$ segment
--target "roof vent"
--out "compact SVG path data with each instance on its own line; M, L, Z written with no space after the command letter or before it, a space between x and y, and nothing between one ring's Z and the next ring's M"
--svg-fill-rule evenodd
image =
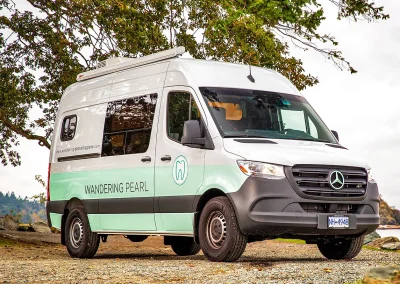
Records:
M108 66L119 64L121 63L130 61L135 60L134 58L118 57L113 57L106 60L99 62L95 67L95 69L99 69Z

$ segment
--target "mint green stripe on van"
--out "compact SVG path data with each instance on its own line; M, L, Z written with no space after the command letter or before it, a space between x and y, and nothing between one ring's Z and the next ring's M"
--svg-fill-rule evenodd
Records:
M88 214L88 218L90 226L92 231L100 231L102 228L100 221L99 214Z
M84 199L111 198L138 197L150 197L154 196L154 171L153 167L144 167L140 168L132 168L105 170L89 171L74 172L56 173L52 174L50 180L51 200L68 200L73 197Z
M96 196L86 195L85 192L85 186L92 184L98 184L99 180L99 173L96 171L84 171L80 172L73 172L55 173L51 174L50 181L50 192L51 200L67 200L71 197L76 197L84 199L88 199L97 198Z
M201 195L207 190L211 188L221 189L220 190L226 193L232 193L238 191L246 180L249 177L241 172L237 165L210 165L205 167L205 170L203 182L201 189L197 194Z
M119 231L155 231L156 229L155 225L154 214L149 214L145 213L143 214L89 214L90 218L89 219L93 231L101 230L118 232ZM101 219L101 229L98 229L96 224L92 224L91 220L96 217L96 216Z
M161 220L163 228L159 228L158 221L157 224L157 230L164 231L175 231L193 233L193 224L194 214L192 213L155 213L156 220Z
M216 188L226 193L238 191L248 177L240 171L236 165L227 165L198 166L189 166L187 179L183 185L177 185L174 181L172 175L172 171L170 167L157 167L156 170L157 178L155 191L157 196L170 196L193 195L203 194L207 189Z
M52 227L54 227L58 229L61 229L61 226L62 214L52 213L50 213L50 218Z

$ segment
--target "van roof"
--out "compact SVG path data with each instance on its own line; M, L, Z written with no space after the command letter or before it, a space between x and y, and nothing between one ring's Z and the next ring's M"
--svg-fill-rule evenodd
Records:
M286 78L274 70L240 64L216 61L185 58L176 58L184 51L183 47L135 59L113 58L101 63L104 67L82 73L77 77L81 76L77 83L71 85L65 90L60 103L60 112L62 113L69 110L93 104L97 101L107 100L128 91L131 93L144 92L165 87L182 86L189 86L195 89L199 87L213 87L236 88L260 90L267 90L273 92L301 95L292 83ZM254 82L248 79L251 70Z
M169 74L166 79L165 86L186 85L196 87L217 87L265 90L273 92L301 95L294 85L285 77L274 70L241 64L224 62L219 61L207 60L177 58L171 60L168 69ZM171 77L174 79L178 77L184 79L183 82L170 82ZM254 80L254 83L249 79L250 71Z

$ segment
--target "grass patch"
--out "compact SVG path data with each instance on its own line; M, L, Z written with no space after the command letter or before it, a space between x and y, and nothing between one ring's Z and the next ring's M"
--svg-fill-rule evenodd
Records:
M307 243L303 240L297 239L290 239L278 238L274 240L278 242L289 243L301 244L305 244Z
M400 251L396 250L382 249L374 247L368 246L369 245L365 245L364 244L363 249L366 249L374 251L392 252L400 252Z
M16 243L15 241L3 238L0 237L0 247L10 246L14 246Z

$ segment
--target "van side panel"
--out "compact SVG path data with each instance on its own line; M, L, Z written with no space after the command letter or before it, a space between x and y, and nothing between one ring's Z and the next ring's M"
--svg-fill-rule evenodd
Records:
M155 107L149 144L146 152L140 153L100 157L99 164L101 170L100 179L100 184L121 184L122 190L111 194L99 194L99 216L101 224L101 232L108 232L151 231L156 231L154 215L154 173L155 151L158 116L160 106L162 91L162 86L165 79L165 72L159 72L167 69L168 64L164 63L157 66L148 66L138 69L129 70L120 74L116 77L110 93L110 97L111 101L122 99L132 98L145 95L156 94ZM141 161L146 158L150 158L148 162Z
M153 202L154 196L154 165L142 162L142 157L148 155L154 160L155 139L158 117L158 102L156 112L154 116L150 145L146 153L101 157L105 116L108 103L113 101L124 100L134 97L152 94L157 94L160 101L166 73L169 62L163 62L108 75L77 83L68 88L61 101L55 127L50 161L51 165L50 188L51 204L49 213L52 223L61 226L61 216L68 201L75 198L81 200L88 214L90 224L92 231L107 231L114 232L138 230L155 230ZM61 141L60 136L64 116L75 114L78 119L74 138L69 141Z
M50 192L52 213L60 214L64 214L64 208L68 201L74 198L78 199L82 201L87 211L92 229L99 228L100 223L98 219L89 215L97 213L98 208L97 203L97 193L93 194L87 186L93 184L98 184L99 180L98 166L98 162L97 158L82 158L88 155L101 155L101 146L102 132L98 130L103 128L103 123L106 106L105 104L100 104L72 110L59 115L53 138L53 144L56 145L53 151L50 181ZM61 141L61 135L62 125L64 118L75 114L77 118L75 133L71 140ZM57 215L50 215L52 224L61 223Z

